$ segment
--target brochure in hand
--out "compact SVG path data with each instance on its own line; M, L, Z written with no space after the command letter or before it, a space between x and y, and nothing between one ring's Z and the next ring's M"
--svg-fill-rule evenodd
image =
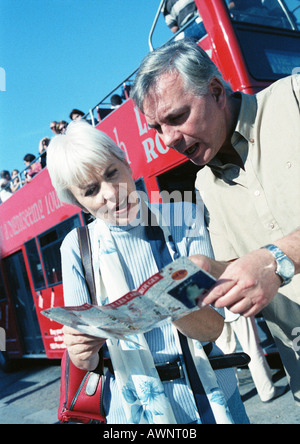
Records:
M81 332L92 336L104 338L131 339L126 336L147 332L151 330L161 322L167 319L173 321L183 317L196 310L201 309L203 299L205 295L214 285L216 281L213 277L198 267L187 258L181 257L173 262L162 270L148 279L136 291L131 291L112 303L101 306L87 304L77 307L60 307L44 310L42 314L59 323L74 328Z

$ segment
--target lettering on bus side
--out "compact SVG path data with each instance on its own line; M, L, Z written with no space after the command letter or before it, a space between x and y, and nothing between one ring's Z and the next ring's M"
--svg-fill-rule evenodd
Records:
M58 210L63 206L63 203L59 200L57 195L54 190L47 193L44 197L44 199L40 199L32 204L22 211L15 215L0 226L0 242L7 241L17 235L24 231L33 226L37 223L46 218L46 216L56 212Z
M130 157L129 159L128 151L124 142L120 141L119 138L117 129L116 126L113 130L114 134L115 134L116 142L120 149L122 149L125 154L126 158L127 161L129 165L131 164Z
M166 154L169 150L169 148L164 146L161 141L157 132L154 137L148 137L142 141L142 143L146 157L148 163L149 163L158 158L160 154ZM149 128L146 122L142 122L141 115L138 107L135 107L134 110L139 131L140 137L148 134Z
M0 352L5 352L6 350L6 333L4 329L0 327Z

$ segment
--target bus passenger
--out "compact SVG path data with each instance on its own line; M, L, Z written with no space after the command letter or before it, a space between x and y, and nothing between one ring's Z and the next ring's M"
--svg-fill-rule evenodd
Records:
M69 116L71 120L80 120L83 116L84 118L85 113L82 111L77 109L73 109L70 113L71 114Z
M64 134L68 125L68 123L66 121L62 120L58 122L58 130L60 134Z
M50 139L47 137L43 137L45 138L42 138L39 144L40 161L42 168L42 169L46 167L47 161L47 149L50 142Z
M129 291L137 288L160 269L160 259L166 255L167 263L172 262L172 256L190 256L198 253L212 255L208 235L203 225L203 213L199 212L196 224L196 235L192 238L187 238L193 209L192 204L184 204L184 222L182 212L176 211L176 204L170 204L171 223L163 229L159 223L150 225L146 222L152 217L156 218L160 206L147 204L137 193L131 170L125 159L125 154L108 136L83 121L70 123L64 136L57 136L51 142L48 149L48 168L52 183L62 201L75 205L94 216L96 220L89 225L98 301L99 305L114 301ZM77 367L86 370L95 370L99 361L98 351L106 344L113 367L107 372L104 391L104 408L108 423L114 424L135 423L173 424L178 423L208 423L198 412L194 398L184 373L178 371L183 363L177 328L185 335L191 337L190 350L194 358L197 349L203 356L204 362L208 362L199 341L206 347L221 334L224 323L223 317L209 306L173 323L165 321L151 331L133 337L135 344L128 341L93 338L68 327L64 327L65 342L71 359ZM249 423L238 391L234 371L230 369L213 371L209 365L209 370L200 374L201 380L210 386L210 397L205 396L201 402L207 403L216 423ZM77 233L74 229L65 239L61 247L64 296L66 306L82 305L90 300L81 264ZM221 353L213 343L210 356Z
M14 193L19 190L22 186L22 184L20 181L20 174L19 170L15 169L14 169L11 174L11 178L12 180L10 186L12 193Z
M4 179L0 179L0 202L4 203L7 200L12 196L12 191L11 193L10 186L8 180L3 178Z
M53 121L50 123L50 127L51 131L55 134L53 135L58 135L60 133L58 128L58 124L57 121Z
M186 24L195 16L195 20L191 24L186 27L184 31L177 36L176 39L187 38L197 41L205 34L205 31L202 22L202 20L199 16L198 10L194 0L166 0L166 1L161 11L164 17L166 23L173 33L175 34Z
M29 153L24 156L24 164L28 167L26 172L25 175L25 183L26 183L30 182L35 175L39 173L42 169L41 163L39 161L35 162L34 163L35 157L34 155Z

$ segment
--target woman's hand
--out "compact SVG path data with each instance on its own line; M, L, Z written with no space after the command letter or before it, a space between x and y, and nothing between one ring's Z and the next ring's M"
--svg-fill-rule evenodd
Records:
M222 332L224 327L224 318L219 314L212 308L207 306L199 310L195 311L188 315L184 317L173 322L175 326L181 333L190 338L205 342L214 342L218 339Z
M65 326L63 327L64 339L64 343L66 346L71 360L76 367L82 370L90 371L94 371L97 367L99 363L99 351L106 341L106 339L98 338L87 335L80 332L70 327Z
M217 261L206 256L202 255L193 255L195 256L190 256L189 259L193 262L199 267L217 279L222 275L230 263L226 262Z

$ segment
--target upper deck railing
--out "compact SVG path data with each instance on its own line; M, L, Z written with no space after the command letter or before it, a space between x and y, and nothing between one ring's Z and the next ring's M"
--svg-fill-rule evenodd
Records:
M26 179L27 174L29 169L35 164L41 162L41 157L45 152L37 155L37 157L27 166L13 178L9 181L8 181L7 185L0 190L1 192L4 188L7 192L11 192L11 196L13 196L18 190L22 188L27 184ZM35 176L39 174L42 170L42 165L41 167L41 171L38 172L33 175L30 181L34 179ZM17 187L15 191L11 191L13 187ZM1 196L0 198L0 204L5 203L1 201Z
M272 2L273 7L276 11L276 14L281 17L281 25L279 20L273 23L282 26L282 28L296 31L300 31L300 5L293 6L292 2L297 0L262 0L262 5L261 9L267 11L266 5ZM84 118L90 121L94 126L103 119L111 112L115 110L107 100L121 88L126 84L130 86L138 70L136 70L111 91L84 116ZM233 21L238 21L241 16L244 23L247 20L251 23L261 19L259 8L253 11L245 9L241 14L238 10L229 10L229 13ZM153 39L153 35L157 25L162 10L167 0L161 0L149 33L148 42L150 51L154 51ZM193 17L175 34L163 44L165 45L176 39L196 20L201 19L198 14ZM272 26L272 13L269 17L269 22L264 22L266 26ZM224 0L228 6L230 0Z

